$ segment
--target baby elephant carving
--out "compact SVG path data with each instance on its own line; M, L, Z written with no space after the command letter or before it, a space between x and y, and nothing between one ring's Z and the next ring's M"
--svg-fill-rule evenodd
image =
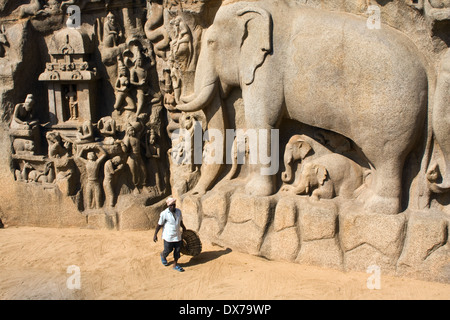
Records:
M286 170L282 173L281 177L283 182L289 183L293 180L294 176L294 169L293 167L295 162L301 162L308 154L312 153L312 148L310 144L303 139L301 135L293 135L290 139L286 146L284 157L284 163Z
M302 194L311 195L313 200L326 199L331 199L337 196L341 196L345 198L354 198L355 192L364 182L364 170L356 163L352 160L339 154L328 154L305 164L302 170L298 185L293 187L293 191L297 194Z

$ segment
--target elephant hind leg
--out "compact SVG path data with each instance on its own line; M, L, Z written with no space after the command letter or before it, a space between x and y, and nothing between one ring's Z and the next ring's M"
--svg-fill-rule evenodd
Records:
M399 161L387 161L372 169L371 180L369 186L368 185L370 194L367 199L364 206L368 212L380 214L396 214L402 211L401 203L402 189L402 174L403 162Z

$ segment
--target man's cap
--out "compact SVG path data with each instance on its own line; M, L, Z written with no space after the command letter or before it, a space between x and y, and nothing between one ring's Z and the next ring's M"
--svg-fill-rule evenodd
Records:
M167 206L169 206L176 203L176 199L175 199L171 197L169 197L166 201Z

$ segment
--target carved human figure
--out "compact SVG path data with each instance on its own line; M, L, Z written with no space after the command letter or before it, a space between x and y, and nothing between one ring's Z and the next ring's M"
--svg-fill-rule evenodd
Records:
M106 152L100 147L97 146L92 148L86 148L81 151L79 155L76 156L76 160L81 162L85 166L86 173L85 194L87 202L88 209L96 209L100 208L101 194L101 186L99 180L99 171L101 163L107 156ZM83 156L84 152L88 151L85 159ZM98 150L99 155L98 157L94 150Z
M100 119L97 124L97 127L100 133L104 138L103 144L113 144L116 134L116 122L112 117L108 116L107 116Z
M136 58L134 66L131 71L131 74L130 78L131 84L135 86L137 91L136 95L137 101L136 103L137 107L136 114L139 115L143 108L145 101L145 94L149 91L148 80L148 73L144 66L143 61L143 57L140 55Z
M66 95L65 97L68 101L69 106L70 116L69 120L77 120L79 115L78 108L77 94L76 91L72 90L70 90Z
M115 15L111 12L109 12L106 17L106 20L104 26L104 39L103 43L105 47L114 47L118 46L123 36L123 33L119 24L116 19Z
M94 133L94 129L92 124L91 121L87 120L85 121L84 121L82 125L78 127L77 139L75 141L76 144L83 144L87 143L94 142L95 138Z
M8 40L6 36L6 32L5 27L3 24L0 28L0 58L6 57L5 56L6 53L5 46L9 46L9 44Z
M140 193L140 190L145 182L147 174L145 165L141 155L141 144L140 137L137 133L135 127L130 125L126 130L126 134L122 142L122 148L124 153L128 154L127 163L130 169L132 176L132 181L135 186L134 193Z
M174 29L174 33L173 38L170 44L171 52L174 59L185 67L189 64L191 58L192 52L192 37L189 29L183 18L180 16L176 16L170 23Z
M104 177L103 186L105 194L105 201L106 205L110 207L114 207L116 201L115 186L115 178L117 174L123 167L122 160L120 156L116 156L111 159L107 160L104 167Z
M151 129L147 131L146 140L145 147L146 145L146 157L149 159L151 167L154 170L156 186L160 192L162 190L161 181L161 170L159 161L161 157L160 151L160 147L156 140L157 136L154 130Z
M130 95L130 84L129 71L121 61L119 61L118 73L118 77L115 84L115 92L116 100L114 105L114 109L121 112L122 103L123 104L125 100L127 103L126 110L135 110L136 106L134 101Z
M34 96L31 94L27 94L26 98L24 103L20 103L16 105L14 111L12 121L10 127L14 129L27 129L25 130L31 129L39 123L39 121L33 118L33 108L35 103L34 100Z

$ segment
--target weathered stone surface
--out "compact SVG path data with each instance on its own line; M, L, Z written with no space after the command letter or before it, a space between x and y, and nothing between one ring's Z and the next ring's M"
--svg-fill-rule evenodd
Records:
M450 277L450 262L448 236L448 218L441 213L437 212L420 212L412 211L409 216L407 233L404 247L397 264L397 268L398 274L407 275L413 275L419 271L422 276L428 279L436 278L441 280Z
M327 267L332 268L339 269L343 269L343 254L339 245L338 241L334 237L329 239L321 239L309 241L302 241L301 248L295 261L298 263L303 264Z
M274 231L277 232L281 231L286 228L295 227L297 220L297 210L295 201L291 198L287 197L283 197L277 202L275 212L273 224L274 226Z
M294 261L298 253L300 242L296 227L288 227L280 230L271 232L265 237L264 242L260 250L260 254L271 259L278 260L290 261Z
M320 204L315 203L315 204L308 201L302 201L298 203L299 211L299 226L301 230L302 241L309 241L313 240L334 238L338 229L338 211L334 202L325 202L322 200Z
M186 227L195 231L199 230L201 222L201 214L202 216L200 198L197 196L186 196L183 200L181 205L178 206L182 211L183 216L183 220Z
M394 261L399 257L403 246L406 228L406 218L405 214L391 215L369 214L360 211L350 212L341 212L339 216L339 232L340 242L345 253L365 244L366 245L372 247L376 250L389 257Z
M219 238L223 245L233 247L240 251L256 255L258 254L263 241L269 217L273 214L272 210L272 201L270 197L256 197L239 194L234 194L231 200L227 225Z

